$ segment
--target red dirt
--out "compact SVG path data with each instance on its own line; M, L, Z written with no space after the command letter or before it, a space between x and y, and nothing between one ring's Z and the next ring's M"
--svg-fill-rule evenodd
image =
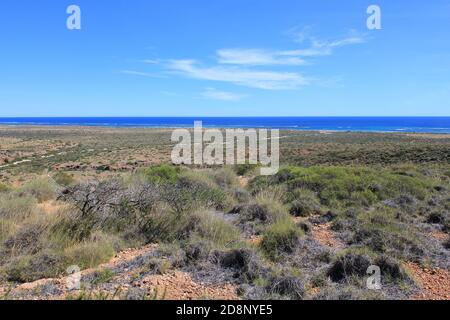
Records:
M439 241L445 241L449 238L448 234L445 233L440 231L433 231L435 232L431 232L430 235L431 237Z
M331 223L327 223L325 224L321 224L313 225L313 236L317 242L319 242L321 245L330 247L334 248L338 247L342 247L343 245L340 240L336 237L335 233L331 230Z
M236 293L237 289L236 287L230 284L225 284L218 286L203 285L203 284L194 282L190 276L186 273L178 271L175 271L170 273L162 275L154 275L144 278L137 286L146 288L149 291L150 295L158 299L175 300L195 300L204 299L227 300L238 300L239 298Z
M137 281L132 276L137 270L130 267L116 274L111 281L111 285L104 287L93 287L83 293L89 296L93 299L103 296L109 299L118 299L123 298L123 293L126 293L133 288L139 288L145 293L147 298L157 299L180 300L215 299L226 300L238 300L237 289L234 285L228 283L213 285L208 285L201 283L195 282L188 273L175 270L170 270L166 273L162 275L149 275ZM43 279L30 283L22 284L10 290L6 286L0 287L0 295L7 295L7 298L20 299L38 299L61 300L70 297L76 297L83 292L76 290L70 291L67 287L69 281L69 277L62 277L53 279ZM157 245L149 245L141 248L125 250L119 253L107 263L94 268L81 271L82 276L90 275L99 270L112 269L120 265L131 263L135 259L150 253L158 247ZM47 285L51 285L59 289L59 294L45 296L39 295L40 289Z
M415 280L422 288L422 292L412 297L413 300L450 300L450 270L441 269L437 268L432 269L430 268L424 268L412 262L405 263L407 269Z

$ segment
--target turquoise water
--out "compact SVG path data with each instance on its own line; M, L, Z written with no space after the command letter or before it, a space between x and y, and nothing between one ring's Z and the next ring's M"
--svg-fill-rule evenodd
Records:
M410 132L433 133L450 133L450 117L114 117L80 117L76 118L0 118L0 124L9 125L47 125L70 126L96 126L119 127L193 127L194 121L203 121L203 127L242 128L272 128L296 130L323 130L377 132Z

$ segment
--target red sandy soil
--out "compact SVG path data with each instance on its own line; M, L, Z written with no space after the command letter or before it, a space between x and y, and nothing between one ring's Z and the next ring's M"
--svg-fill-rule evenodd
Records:
M188 273L173 270L169 270L166 274L160 275L150 275L138 281L134 280L133 275L138 271L131 268L125 268L124 270L116 274L111 281L112 285L106 288L93 288L87 291L94 299L101 294L112 299L117 299L122 296L116 293L125 293L134 288L138 288L145 292L147 298L158 299L179 300L215 299L228 300L236 300L240 298L236 295L237 288L231 284L209 285L195 282ZM0 287L0 295L7 295L7 298L30 299L48 299L61 300L70 297L76 297L82 292L77 290L69 291L67 285L69 282L69 277L62 277L54 279L43 279L30 283L21 284L11 290L6 287ZM107 263L92 269L81 271L82 276L90 275L97 271L108 269L113 269L119 265L127 264L137 258L148 254L157 249L158 245L149 245L141 248L125 250L119 253ZM49 295L43 296L38 293L45 285L52 285L58 288L61 293L57 295Z
M343 246L340 240L336 237L334 232L331 229L331 223L325 223L327 224L323 224L313 225L313 236L317 242L318 242L324 246L326 246L334 248L341 247Z
M152 296L154 296L158 299L177 300L194 300L205 299L228 300L238 300L239 298L236 293L236 287L230 284L224 284L220 286L208 286L194 282L190 276L186 273L178 271L176 271L162 275L154 275L144 278L137 286L148 288Z
M312 229L312 235L315 240L323 246L327 246L333 248L339 248L343 247L343 243L337 238L335 234L331 229L331 223L325 223L323 224L313 224ZM293 217L293 220L296 224L307 221L307 219L303 217Z
M412 299L417 300L450 300L450 270L441 269L437 268L424 268L412 262L407 262L405 266L415 280L422 288L422 292L412 297Z
M435 239L439 241L446 241L448 238L449 237L448 234L445 233L440 231L435 231L431 233L430 232L430 236Z
M238 178L240 186L243 188L247 187L250 181L250 178L248 177L243 176L239 176Z

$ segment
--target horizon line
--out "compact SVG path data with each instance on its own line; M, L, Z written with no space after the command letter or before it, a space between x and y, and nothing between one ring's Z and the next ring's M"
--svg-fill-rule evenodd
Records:
M203 116L199 115L193 116L134 116L101 116L95 115L97 116L0 116L0 119L12 119L47 118L69 118L67 119L74 118L450 118L450 115L437 115L439 116L431 115L370 115L366 116L356 115L324 116L300 116L302 115L294 116Z

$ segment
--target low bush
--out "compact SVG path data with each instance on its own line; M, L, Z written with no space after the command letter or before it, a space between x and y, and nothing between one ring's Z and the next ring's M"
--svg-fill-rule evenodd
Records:
M330 300L334 301L341 300L381 300L386 299L381 292L373 290L365 290L358 287L353 286L341 287L333 286L331 287L326 287L321 290L320 293L313 297L314 300Z
M155 166L145 170L144 174L150 182L157 184L175 184L178 180L178 178L181 172L181 168L179 167L163 164L164 165Z
M230 268L235 270L242 271L247 269L253 253L251 250L241 249L236 249L223 252L217 252L216 254L221 267L226 268Z
M4 241L15 233L18 227L13 221L6 219L4 219L0 218L0 243L3 243Z
M208 241L204 239L195 237L190 237L189 241L183 242L183 248L185 255L187 263L195 263L199 261L206 260L209 256L214 246Z
M169 271L172 266L172 261L166 260L168 259L162 259L152 258L148 260L146 264L145 269L147 269L149 273L153 274L157 274L161 275L165 274Z
M213 184L213 183L208 176L206 180L199 179L199 174L194 177L191 174L180 177L176 183L172 185L164 185L161 189L161 199L167 203L172 209L172 210L178 214L188 213L203 207L213 208L219 210L225 210L234 206L234 204L230 196L223 190Z
M6 273L9 281L22 282L32 282L40 279L56 277L65 271L66 264L63 257L56 253L49 251L42 251L35 255L31 256L32 255L21 256L11 260L6 269Z
M156 206L152 211L147 213L142 221L134 228L129 230L127 234L127 239L138 238L144 239L145 243L166 242L174 241L174 240L186 238L192 230L190 223L191 217L187 214L175 214L169 211L167 207Z
M305 294L305 285L303 281L299 278L294 276L275 276L270 280L269 284L265 288L268 293L272 296L274 295L278 295L282 297L287 297L291 299L298 300L302 299Z
M18 255L33 255L39 252L42 248L41 237L46 228L46 225L36 224L22 226L14 235L13 235L4 241L2 250L1 251L1 255L7 255L11 256Z
M214 251L213 257L219 264L223 268L235 270L235 278L239 278L243 283L252 283L258 279L263 278L267 278L269 275L269 268L264 264L263 260L255 250L243 248L244 249L233 249L225 251Z
M307 189L318 194L319 198L324 205L343 206L359 205L368 206L380 200L391 199L403 195L408 195L420 199L424 199L427 193L427 190L431 185L426 178L405 176L384 170L383 171L367 168L339 167L311 167L307 168L299 167L284 167L275 176L267 177L259 177L252 182L252 188L256 190L275 184L284 184L288 186L290 190L294 190L298 188Z
M301 232L291 220L287 219L275 223L267 227L267 228L263 235L263 238L260 245L262 249L267 255L270 259L274 260L278 258L280 255L292 253L297 246L301 233Z
M381 275L384 282L396 282L408 279L407 273L403 269L399 263L393 258L386 255L381 255L375 259L374 264L375 265L381 268Z
M371 264L371 259L368 255L358 253L348 252L338 257L329 270L328 269L327 275L335 282L343 282L349 280L353 276L361 277L366 275L367 270Z
M249 204L244 206L240 211L240 219L242 222L251 221L255 221L265 223L267 224L274 223L281 220L285 220L289 218L289 215L286 206L279 202L275 201L265 198L260 198Z
M24 220L32 215L36 212L36 201L33 197L24 195L20 195L15 193L8 193L0 196L0 219L10 219L19 222Z
M72 175L66 173L61 171L60 171L53 175L53 178L58 185L66 187L75 183L75 180Z
M234 172L231 168L228 167L216 170L215 170L211 173L213 177L215 182L218 186L222 188L229 189L237 188L241 185L240 184L235 172Z
M373 251L383 254L388 254L395 258L404 259L412 261L425 261L429 255L436 255L432 246L427 245L427 239L411 226L400 221L397 218L396 212L390 209L381 207L359 215L356 219L347 218L344 223L345 227L344 233L349 235L348 240L349 244L367 247Z
M5 193L11 190L11 188L5 184L1 183L0 184L0 193Z
M47 201L56 198L56 186L50 179L46 177L37 178L27 183L21 187L19 191L22 193L33 196L35 198L40 202Z
M447 240L443 242L443 247L448 250L450 250L450 238L448 239Z
M305 217L310 216L316 214L321 214L321 206L319 200L313 192L309 190L302 190L300 189L295 192L293 196L294 200L290 203L290 214L297 217Z
M443 224L445 220L444 214L441 212L433 212L429 214L427 218L427 222L431 224Z
M241 165L236 165L235 164L234 169L237 175L242 176L248 175L254 173L258 167L258 165L246 164L239 164Z
M109 259L113 257L116 252L118 240L103 234L99 233L92 236L90 240L83 241L65 249L63 254L68 264L66 265L76 265L83 269L94 267L102 263L109 261Z
M201 237L206 239L210 241L219 247L222 247L237 241L239 238L239 231L232 225L220 217L215 215L215 213L207 210L200 210L191 215L195 225L192 230Z
M90 282L91 284L95 286L110 282L116 276L116 272L108 268L107 268L97 271L93 274L93 278Z

